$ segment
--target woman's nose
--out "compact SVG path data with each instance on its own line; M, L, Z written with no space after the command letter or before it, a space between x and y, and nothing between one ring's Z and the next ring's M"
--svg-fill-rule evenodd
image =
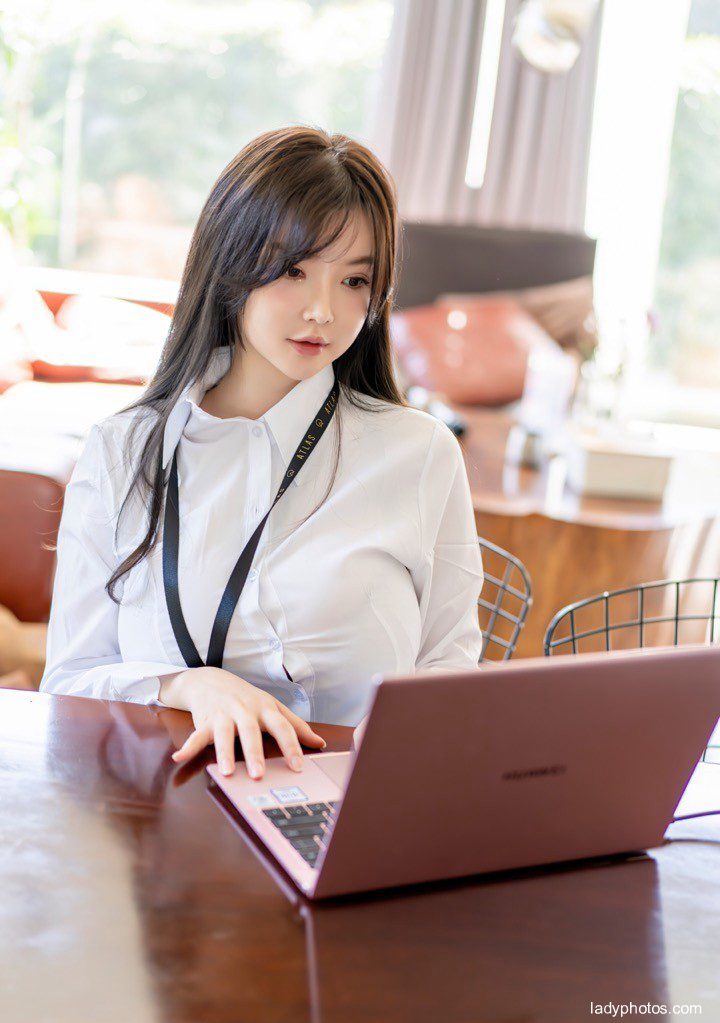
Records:
M333 318L332 303L330 298L329 289L321 287L316 287L308 298L304 314L305 321L311 321L324 324L333 322Z

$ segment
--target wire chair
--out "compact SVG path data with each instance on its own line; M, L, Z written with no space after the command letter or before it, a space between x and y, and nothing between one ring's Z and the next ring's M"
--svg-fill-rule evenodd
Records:
M656 646L676 646L691 643L720 643L720 576L676 580L662 580L606 592L568 605L560 610L549 623L544 638L544 655L605 651ZM720 762L720 733L714 736L702 759Z
M661 580L603 593L568 605L560 610L549 623L544 637L544 651L546 656L559 652L571 653L700 642L714 643L720 639L720 576L677 580Z
M505 661L512 657L529 609L532 604L532 588L529 574L521 561L502 548L480 537L478 541L483 558L484 580L482 591L478 600L479 618L483 636L480 663L487 661Z

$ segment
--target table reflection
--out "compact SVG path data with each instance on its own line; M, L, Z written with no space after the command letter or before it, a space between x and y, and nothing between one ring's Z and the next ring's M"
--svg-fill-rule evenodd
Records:
M668 995L655 863L645 858L636 861L531 874L467 885L455 885L363 902L329 905L304 905L313 1023L351 1023L356 1020L407 1019L417 1023L523 1020L576 1023L590 1014L590 1003L664 1003Z
M672 826L673 842L637 859L528 871L315 904L305 902L234 815L211 795L201 761L181 770L169 758L190 727L187 715L99 701L4 692L0 717L0 844L4 884L0 907L2 1018L17 1023L100 1021L112 1023L237 1023L344 1023L407 1020L413 1023L573 1023L590 1017L590 1004L701 1004L704 1016L719 1012L715 936L720 907L717 861L718 824L712 817Z
M1 785L0 812L3 823L2 853L3 893L0 914L3 1018L14 1023L32 1023L78 1021L78 1006L86 1006L89 1018L111 1023L155 1023L160 1019L150 970L144 952L142 917L137 908L133 849L128 841L119 841L114 816L100 812L84 786L102 783L118 722L109 721L71 758L58 747L54 703L37 697L25 707L31 713L14 717L19 726L15 739L20 757L5 746L5 755L13 765L12 784ZM119 785L134 799L135 785L122 780ZM152 756L153 770L158 765L157 755ZM21 830L10 824L22 820Z

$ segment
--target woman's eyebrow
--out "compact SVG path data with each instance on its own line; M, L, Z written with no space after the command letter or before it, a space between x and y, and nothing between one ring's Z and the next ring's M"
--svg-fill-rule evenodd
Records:
M365 256L363 257L359 257L353 260L348 261L346 265L351 266L365 265L370 268L374 267L375 261L373 257L369 256Z

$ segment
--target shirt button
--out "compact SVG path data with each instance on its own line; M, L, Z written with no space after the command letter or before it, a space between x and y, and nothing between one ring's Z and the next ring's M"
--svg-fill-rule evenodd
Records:
M253 435L257 437L258 437L262 436L262 432L263 432L261 428L257 426L255 426L252 431Z
M248 576L248 580L250 581L254 581L258 576L258 571L254 569L253 569L249 572Z
M270 645L271 649L275 650L279 650L280 649L282 644L281 644L280 640L276 639L274 639L271 643Z

